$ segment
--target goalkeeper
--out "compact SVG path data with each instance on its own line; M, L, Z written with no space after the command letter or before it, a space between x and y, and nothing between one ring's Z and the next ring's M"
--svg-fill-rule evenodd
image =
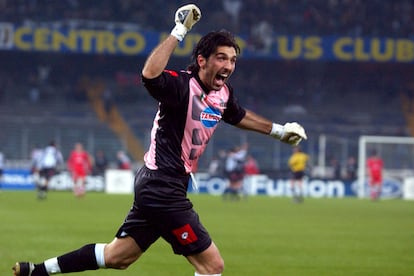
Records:
M13 267L15 276L37 276L93 270L102 268L125 269L134 262L155 242L161 237L170 244L174 253L182 255L192 264L195 270L195 275L221 275L224 268L224 262L216 246L205 229L187 196L187 190L191 175L197 168L197 163L220 120L240 128L265 134L289 144L296 145L306 137L304 129L296 123L277 124L241 107L236 100L232 88L227 82L233 72L240 49L230 33L223 31L209 33L200 39L193 52L193 61L186 71L165 70L168 62L179 41L183 40L186 34L201 17L201 11L194 5L190 4L179 8L175 15L175 26L170 35L155 48L149 56L142 71L143 82L150 95L159 102L158 109L154 119L150 146L144 158L145 164L136 174L133 206L112 241L108 244L100 243L89 244L71 252L47 260L42 263L20 262Z

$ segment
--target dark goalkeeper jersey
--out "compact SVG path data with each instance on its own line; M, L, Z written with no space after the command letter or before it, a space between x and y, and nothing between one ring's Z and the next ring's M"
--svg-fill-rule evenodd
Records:
M165 70L160 76L154 79L141 78L149 93L160 103L155 117L151 133L151 144L144 158L146 167L152 170L159 170L172 176L182 176L197 171L197 162L205 149L220 120L233 125L239 123L245 115L246 111L240 106L234 96L232 87L227 84L219 91L208 91L201 82L197 75L186 71L177 72Z

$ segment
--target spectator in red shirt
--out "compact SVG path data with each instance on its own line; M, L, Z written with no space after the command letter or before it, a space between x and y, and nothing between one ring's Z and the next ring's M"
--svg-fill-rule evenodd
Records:
M255 158L251 155L248 155L244 164L245 174L248 175L255 175L260 173L259 167L257 162Z
M371 151L371 155L367 160L367 167L369 178L369 180L368 185L369 183L370 196L371 200L376 200L380 197L383 179L383 161L379 156L376 150Z
M68 164L68 168L72 175L73 182L74 184L73 189L75 196L80 197L84 196L85 193L86 177L91 171L91 159L89 154L84 149L82 143L76 143L73 150L70 154L67 164Z

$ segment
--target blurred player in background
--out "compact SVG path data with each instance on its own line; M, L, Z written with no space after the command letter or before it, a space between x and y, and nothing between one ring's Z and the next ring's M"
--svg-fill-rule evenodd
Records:
M109 165L109 162L104 151L105 150L100 149L96 151L93 161L93 171L94 175L97 175L104 176L107 169Z
M371 200L375 201L378 200L381 194L383 178L383 161L378 154L376 150L372 150L370 156L367 160L367 169L369 178L368 182Z
M31 156L31 172L33 179L34 182L37 188L40 184L40 174L39 176L40 170L40 164L43 152L43 149L36 145L34 145L32 149L30 154Z
M150 146L144 158L145 164L135 175L135 192L133 205L112 242L108 244L88 244L76 250L38 264L26 262L17 263L13 268L17 276L44 276L49 274L77 272L102 268L125 269L137 260L155 242L161 237L171 245L174 253L185 256L195 269L195 275L221 275L224 268L224 263L219 251L201 222L187 194L188 185L192 173L196 171L198 161L220 120L240 128L258 132L290 144L296 145L306 137L304 129L296 123L277 124L241 107L236 100L232 88L227 81L233 72L240 49L232 35L226 31L211 32L201 38L193 51L193 63L188 67L188 71L177 71L165 70L171 55L190 29L201 18L201 11L194 5L190 4L179 8L174 16L176 24L171 33L149 55L142 71L142 80L150 95L159 102L152 129Z
M72 175L73 183L73 191L76 197L84 197L86 190L86 176L91 173L92 166L91 162L91 158L88 152L84 150L84 146L80 143L76 143L69 157L67 162L67 166Z
M39 170L39 175L40 179L37 187L38 189L38 199L45 199L47 195L48 187L49 182L52 176L54 176L57 172L59 167L64 165L64 161L62 153L58 150L54 141L51 141L42 151L42 153L38 162Z
M217 153L212 159L209 164L208 170L209 176L225 177L225 163L227 155L227 151L223 149L222 149L217 152Z
M125 170L130 170L131 168L131 161L127 154L122 150L119 150L116 155L117 163L117 165L118 169Z
M301 150L299 146L293 147L293 152L288 161L288 165L291 171L290 185L292 193L293 200L295 203L299 203L303 202L304 198L303 191L303 181L306 174L306 170L308 165L309 160L309 156Z
M346 165L346 179L349 180L354 181L357 177L357 172L358 168L357 163L355 157L351 156L349 157L348 157Z
M260 174L260 170L259 165L257 161L254 157L255 156L248 154L246 160L244 164L244 168L245 174L246 176L251 175L255 175Z
M239 200L243 192L243 182L245 174L245 170L244 167L247 155L248 144L242 144L244 145L234 147L228 152L225 165L226 173L229 183L228 187L224 190L223 197L224 199Z

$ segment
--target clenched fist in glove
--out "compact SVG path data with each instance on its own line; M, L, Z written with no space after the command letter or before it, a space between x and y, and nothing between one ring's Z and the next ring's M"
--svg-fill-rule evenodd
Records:
M174 28L170 33L180 41L182 41L184 38L187 32L190 31L193 26L194 25L200 20L201 16L201 12L199 8L195 5L193 4L190 4L183 6L178 9L175 14L175 22L176 24Z
M296 146L303 140L301 139L307 139L307 136L303 127L294 121L293 123L287 123L283 125L278 125L280 124L273 123L272 129L270 133L271 136L276 138L283 142L287 143L291 145Z

